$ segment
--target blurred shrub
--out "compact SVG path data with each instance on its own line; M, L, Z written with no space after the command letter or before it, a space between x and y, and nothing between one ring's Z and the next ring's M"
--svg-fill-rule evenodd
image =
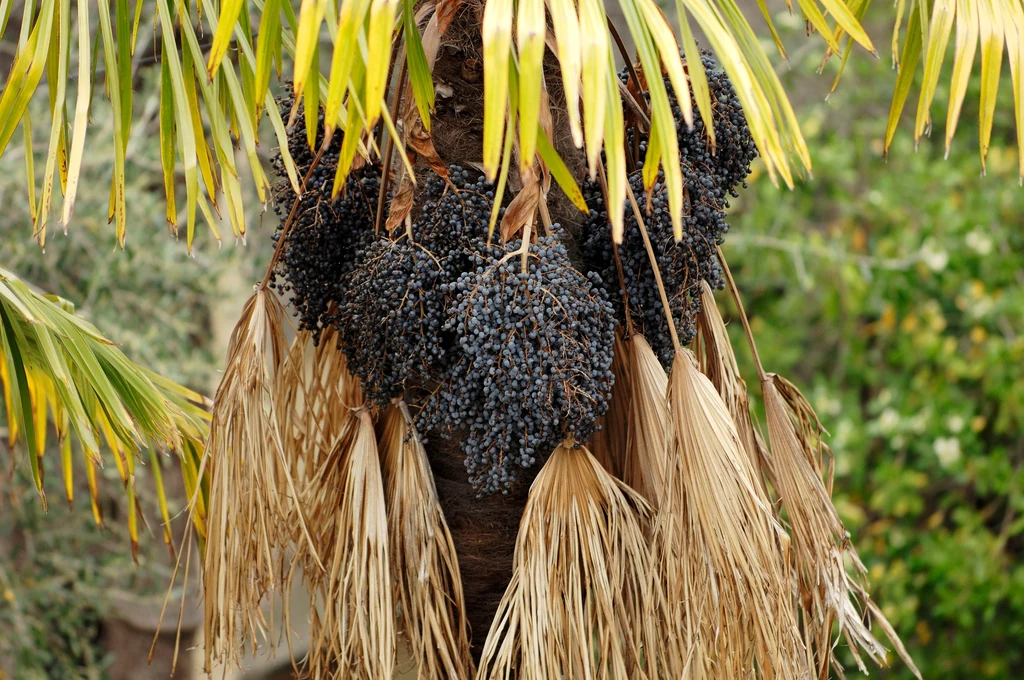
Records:
M756 175L734 208L725 250L743 292L765 367L794 379L818 410L836 456L836 502L869 569L875 596L899 631L927 679L1018 678L1024 674L1024 294L1024 191L1020 187L1012 127L999 123L985 177L980 177L976 141L976 110L964 110L961 133L945 161L941 128L915 152L909 110L886 163L881 156L888 99L894 76L862 62L860 71L847 74L831 104L813 102L804 107L815 178L789 192ZM758 384L747 353L740 351L750 385ZM912 678L899 664L879 677ZM734 324L736 348L746 347L738 323ZM945 101L932 112L943 122Z

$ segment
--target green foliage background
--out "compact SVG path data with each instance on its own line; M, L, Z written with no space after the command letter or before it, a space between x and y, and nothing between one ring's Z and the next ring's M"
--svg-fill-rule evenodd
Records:
M152 117L158 94L145 76L137 94L146 107L128 151L128 241L124 252L116 247L113 228L106 220L112 152L98 133L87 146L75 217L67 235L52 233L43 254L34 241L24 185L24 153L19 149L0 157L0 262L32 285L63 297L120 346L133 361L207 394L214 393L228 335L272 248L268 231L253 224L257 236L244 248L227 242L220 248L206 231L199 236L194 259L187 256L184 241L175 240L166 227L156 122ZM138 564L133 563L127 529L124 495L116 468L112 465L100 471L105 529L99 529L93 519L83 467L74 473L80 483L73 508L66 507L56 451L45 481L51 510L45 515L27 472L23 449L14 451L19 468L9 475L6 455L0 473L0 680L70 680L102 678L110 659L99 646L102 618L110 613L111 591L163 596L174 569L164 544L147 455L140 460L135 482L149 530L142 535ZM160 456L172 517L182 524L183 491L176 460ZM110 126L110 107L99 97L94 104L92 125ZM36 125L37 155L46 149L45 130ZM0 413L0 445L6 449L6 430ZM49 115L41 106L36 120Z

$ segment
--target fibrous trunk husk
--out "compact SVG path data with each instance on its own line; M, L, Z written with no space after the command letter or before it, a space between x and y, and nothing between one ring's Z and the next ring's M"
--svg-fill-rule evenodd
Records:
M920 674L892 627L870 599L865 569L831 500L832 466L828 465L827 486L823 478L823 458L831 458L831 453L819 437L822 429L812 409L796 387L777 374L765 374L762 383L770 446L771 463L769 477L785 508L793 541L792 557L798 589L804 633L819 673L824 676L831 665L842 678L842 666L834 659L833 622L837 624L861 670L867 673L861 653L886 666L886 649L874 636L869 626L872 619L886 634L907 666L920 678ZM847 573L846 561L853 565L854 575Z
M782 680L810 677L808 658L793 611L787 565L787 536L772 516L771 508L757 481L757 473L743 449L729 410L709 380L699 372L691 351L677 348L669 383L669 458L665 489L654 536L657 571L670 607L668 620L676 623L685 669L674 677L705 677L742 678L756 673Z
M390 406L385 418L380 444L385 474L385 483L392 575L406 632L420 679L470 680L474 670L470 651L461 576L452 538L439 504L432 473L421 441L404 402L396 402Z
M288 568L281 551L289 545L297 532L308 542L310 538L290 466L285 459L272 393L285 356L284 310L275 294L260 286L246 304L230 340L226 369L215 396L212 424L201 467L210 470L211 480L203 575L206 666L209 670L214 660L227 664L239 664L247 643L253 648L273 634L259 609L267 594L282 591Z
M586 449L567 441L554 450L531 487L516 543L513 574L487 637L477 676L478 680L515 677L521 680L653 678L664 658L664 640L655 611L661 611L650 577L650 559L646 527L650 519L650 508L638 494L610 475Z

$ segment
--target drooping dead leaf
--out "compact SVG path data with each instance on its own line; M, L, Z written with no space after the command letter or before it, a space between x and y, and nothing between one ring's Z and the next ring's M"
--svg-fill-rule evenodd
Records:
M414 106L411 113L406 118L404 129L405 133L405 142L408 149L412 151L421 159L439 176L443 179L447 179L448 175L447 167L435 149L431 135L425 128Z
M792 609L786 556L787 537L773 518L768 500L760 492L755 471L743 450L729 411L710 381L698 371L691 351L677 348L669 383L669 443L671 459L654 537L656 573L664 586L670 614L666 619L677 624L676 639L683 645L679 656L685 660L684 676L742 678L765 672L779 680L795 680L809 677L807 653Z
M323 489L328 492L333 489L338 503L332 516L320 518L319 534L331 542L331 552L326 555L326 575L311 592L311 646L306 668L311 678L342 678L358 680L391 680L394 674L396 643L388 544L387 514L373 422L366 408L353 412L351 421L354 425L339 442L324 471Z
M446 678L453 680L469 680L475 672L470 651L461 577L454 545L439 503L432 473L423 446L404 402L397 402L389 406L380 443L384 472L392 574L413 657L421 679Z
M483 680L516 677L522 680L547 680L551 678L628 678L640 680L656 677L666 655L660 619L649 614L662 608L654 601L658 593L649 580L650 556L645 535L651 512L641 497L609 474L586 449L568 442L558 446L545 464L531 488L517 537L512 577L485 642L477 678Z
M297 533L309 548L311 540L290 465L284 458L284 448L272 399L266 397L273 392L285 355L284 310L275 294L261 286L247 302L231 336L226 368L215 396L210 434L200 467L211 471L204 569L204 635L207 669L216 661L229 665L240 664L247 642L253 646L273 635L260 610L260 604L269 593L281 593L288 572L281 551L290 546ZM312 564L319 564L319 557L310 546Z
M502 218L500 226L500 235L502 242L506 243L515 238L524 230L527 224L532 224L536 218L537 212L542 196L540 182L534 173L528 173L527 182L509 204Z
M804 634L809 643L818 672L825 675L829 666L839 668L833 653L832 623L836 622L861 670L866 673L862 652L881 665L887 665L887 651L868 628L872 619L882 628L908 667L920 678L920 674L892 627L870 599L865 569L831 500L831 453L821 439L822 428L810 406L796 387L778 375L768 373L762 381L770 448L770 481L781 499L790 527L793 544L793 559L803 615ZM846 562L852 566L854 575L847 573Z
M443 36L463 5L463 0L440 0L436 6L435 15L438 19L438 30L440 35Z
M666 468L668 464L667 427L668 416L667 401L668 377L654 352L642 335L635 334L625 342L629 364L630 386L630 397L629 432L626 461L623 466L623 479L646 498L655 508L659 507L664 490Z
M392 234L404 225L406 219L411 213L413 205L415 190L414 186L407 176L404 175L399 189L389 203L389 210L387 219L385 223L385 229L387 233Z
M767 468L770 462L764 450L764 443L752 420L747 386L741 375L726 327L710 287L706 281L701 281L701 311L697 320L698 331L703 350L699 355L701 371L710 379L729 409L745 452L748 456L754 469L759 471ZM758 473L758 480L766 497L768 493L762 476Z
M631 392L627 344L622 338L621 329L617 329L614 344L611 369L614 375L614 379L606 413L599 420L600 429L591 437L588 447L596 459L614 476L625 481L623 470L628 443Z

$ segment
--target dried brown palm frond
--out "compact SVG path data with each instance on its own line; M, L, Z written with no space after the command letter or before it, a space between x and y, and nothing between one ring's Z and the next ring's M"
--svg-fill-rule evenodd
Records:
M481 680L517 678L521 680L650 678L657 677L654 664L665 662L665 646L659 621L648 613L661 610L651 601L658 596L649 579L650 557L646 536L651 514L647 503L635 492L609 474L588 451L569 440L556 448L532 485L517 537L512 576L484 645L477 678Z
M298 495L289 465L285 461L271 394L285 356L284 311L275 294L261 286L247 302L231 336L226 368L214 400L211 430L200 468L208 469L211 475L204 570L206 667L215 660L230 664L240 662L246 643L254 647L273 632L258 607L266 595L279 590L288 570L280 549L287 547L295 530L309 538L303 513L296 503Z
M703 351L698 354L701 370L712 382L730 411L744 450L755 470L767 470L770 461L764 449L764 442L753 422L751 415L749 395L746 383L741 376L725 323L717 306L710 286L704 280L701 284L701 312L697 320L698 332ZM768 494L763 479L759 472L758 479L766 496Z
M825 674L830 664L842 678L842 669L833 656L832 626L836 623L862 671L867 672L861 653L882 665L886 665L886 650L868 627L872 619L881 627L909 668L920 678L920 674L892 627L870 599L865 569L831 500L832 473L831 452L821 440L822 427L808 402L793 384L776 374L765 374L762 385L773 464L770 480L780 497L790 525L793 543L793 556L803 613L804 634L810 645L819 672ZM854 575L847 573L846 561L852 565Z
M644 496L655 508L659 507L665 484L664 476L668 460L668 450L666 437L668 416L667 402L668 376L651 347L642 335L635 334L625 342L631 378L630 393L629 435L623 472L624 481Z
M312 590L311 648L307 669L311 678L343 678L357 680L391 680L394 670L396 644L389 561L387 515L374 426L368 409L358 409L351 418L356 427L347 427L327 465L324 478L335 484L338 502L329 524L333 532L331 552L326 555L327 568L325 577Z
M678 347L669 382L668 442L670 453L665 490L654 537L657 573L666 590L670 620L677 623L688 673L698 678L711 673L715 677L738 678L757 672L782 680L810 677L808 659L792 608L784 531L773 519L768 500L761 491L756 472L743 450L730 412L710 381L698 370L692 352Z
M401 401L391 404L385 417L380 446L384 472L392 575L412 652L421 679L471 680L474 671L470 649L461 578L454 544L439 503L433 477L424 448L405 403Z
M362 405L364 400L358 379L349 373L344 353L338 345L337 332L331 327L323 329L319 344L313 345L311 332L305 331L297 333L280 372L275 389L275 405L286 458L293 467L293 473L301 485L321 483L316 473L333 450L348 424L352 410Z
M623 479L623 466L628 445L628 436L630 405L630 387L631 381L627 356L627 342L622 338L621 330L617 330L614 343L611 369L614 375L614 380L606 413L599 420L600 428L591 438L587 446L597 460L614 476Z
M803 633L815 672L822 678L827 677L830 665L839 677L844 677L842 667L834 658L833 625L837 624L862 672L867 672L862 653L882 665L887 665L887 651L871 632L871 620L881 628L911 671L920 678L920 674L894 629L870 598L865 569L831 499L833 473L831 452L820 436L824 431L812 407L794 385L780 376L766 372L761 363L739 292L723 254L719 248L718 254L730 293L737 305L761 384L767 423L769 447L760 447L766 474L785 511L792 540L791 563ZM847 572L846 561L852 565L854 576Z

